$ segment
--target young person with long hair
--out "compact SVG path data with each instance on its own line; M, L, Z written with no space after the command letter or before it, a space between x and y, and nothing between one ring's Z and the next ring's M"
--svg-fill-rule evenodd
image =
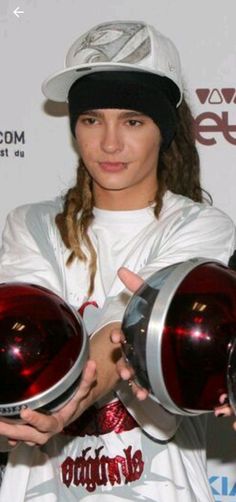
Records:
M1 258L0 280L33 282L50 288L82 312L90 338L90 360L86 366L80 387L72 400L59 411L49 416L27 409L21 411L22 424L0 423L0 434L12 449L1 489L0 500L51 502L56 501L106 501L205 502L213 500L206 473L205 443L206 416L182 417L171 414L149 397L139 401L134 394L142 396L142 389L133 388L119 378L119 372L126 378L120 346L112 342L111 334L120 341L120 326L129 295L144 280L154 272L168 265L196 257L220 260L226 264L235 249L235 229L231 220L207 201L201 186L198 154L195 146L192 115L183 93L179 55L173 43L149 24L131 21L115 22L98 25L75 41L66 58L66 68L44 82L43 90L47 98L57 101L68 101L70 124L80 158L75 185L63 196L51 201L22 206L9 215L4 231Z

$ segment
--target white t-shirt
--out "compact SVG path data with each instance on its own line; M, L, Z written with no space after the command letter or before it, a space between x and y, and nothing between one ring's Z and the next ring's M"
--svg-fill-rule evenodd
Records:
M87 299L88 271L86 263L75 262L69 267L65 266L69 252L62 242L54 221L55 215L61 210L61 200L24 206L15 210L9 215L3 236L3 245L0 257L0 282L15 280L40 284L53 290L78 309L88 301L97 303L98 308L89 304L84 311L84 321L90 333L111 322L122 319L129 293L124 294L124 288L117 275L118 267L125 266L146 278L159 269L194 257L217 259L227 263L235 248L235 229L231 220L220 211L207 205L195 203L185 197L167 192L164 197L163 207L159 219L155 218L152 208L130 211L109 211L94 209L94 218L89 233L98 256L98 262L94 292L91 298ZM137 403L127 386L121 384L120 395L127 408L141 426L118 434L113 431L103 435L70 438L59 435L51 440L43 451L23 445L12 451L0 495L0 502L8 500L44 502L81 500L85 502L132 500L151 500L158 502L203 502L213 500L207 480L205 452L205 416L182 419L171 414L149 399L142 403ZM130 478L125 470L128 455L138 471L137 475ZM96 465L97 472L106 464L103 480L95 474L95 482L91 485L91 465ZM70 468L75 473L66 485L65 469ZM112 477L111 469L120 462L119 473ZM85 477L78 473L78 464L87 469ZM16 494L14 481L19 484Z

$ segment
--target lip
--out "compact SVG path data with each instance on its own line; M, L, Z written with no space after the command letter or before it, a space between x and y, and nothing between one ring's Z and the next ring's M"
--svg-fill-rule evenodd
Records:
M99 167L100 165L101 169L107 172L118 172L123 170L126 168L127 164L122 162L111 162L108 161L104 162L99 162Z

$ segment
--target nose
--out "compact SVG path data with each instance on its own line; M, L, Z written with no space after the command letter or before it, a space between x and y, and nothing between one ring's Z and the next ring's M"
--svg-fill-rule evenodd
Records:
M123 148L123 140L121 132L119 129L118 125L113 123L109 123L104 126L103 132L101 140L101 147L104 152L109 153L115 153L122 150Z

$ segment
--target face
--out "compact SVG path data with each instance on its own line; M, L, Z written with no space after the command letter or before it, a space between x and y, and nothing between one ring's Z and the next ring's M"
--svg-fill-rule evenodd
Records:
M157 188L157 169L161 138L160 130L151 118L136 111L115 109L105 109L85 112L79 116L76 126L75 133L80 155L93 181L93 191L96 206L109 209L137 209L149 205L154 199Z

